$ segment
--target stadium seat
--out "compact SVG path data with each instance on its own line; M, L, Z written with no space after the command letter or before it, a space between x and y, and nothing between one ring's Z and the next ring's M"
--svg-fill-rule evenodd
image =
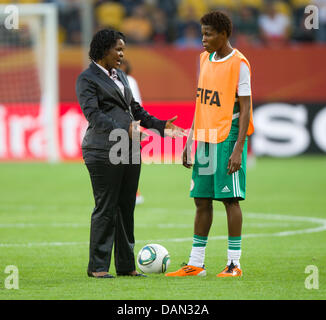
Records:
M153 32L152 25L150 21L150 20L145 17L137 16L138 15L133 15L129 17L128 17L123 20L123 25L121 26L121 30L126 36L128 40L132 43L140 43L149 41L151 36Z
M178 10L179 16L181 20L185 20L188 18L189 8L192 8L196 19L199 20L208 10L208 8L205 1L191 0L182 0L179 6Z
M275 3L275 7L277 11L278 12L283 14L289 17L291 17L292 13L291 7L286 3L282 1L276 1Z
M264 2L263 0L241 0L240 3L240 5L249 7L253 8L257 10L261 10L263 8Z
M67 33L65 29L61 26L59 26L58 31L58 40L59 44L63 44L66 41L67 37Z
M293 8L298 9L296 8L301 8L305 7L310 4L312 4L312 1L310 0L291 0L290 2Z
M125 15L125 10L123 6L118 3L107 2L102 4L97 7L95 12L98 24L102 27L108 27L110 26L115 28L116 29L120 29L121 24L123 19Z
M17 2L20 4L31 4L44 2L41 0L18 0Z
M237 5L237 2L233 0L207 0L206 2L209 8L211 9L220 8L235 9Z

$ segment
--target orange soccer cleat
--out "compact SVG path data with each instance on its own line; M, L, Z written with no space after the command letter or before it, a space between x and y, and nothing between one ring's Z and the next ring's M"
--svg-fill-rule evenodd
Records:
M206 276L206 272L205 268L202 268L189 265L184 265L182 268L174 272L172 272L165 274L165 276L172 277L192 276Z
M225 268L221 273L217 274L217 277L238 277L242 276L242 270L236 265L234 265L231 261L231 263L230 265L225 267Z

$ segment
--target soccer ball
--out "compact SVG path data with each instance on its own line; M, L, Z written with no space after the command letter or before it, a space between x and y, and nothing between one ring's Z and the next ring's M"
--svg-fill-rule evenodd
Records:
M170 263L170 257L168 252L166 248L161 245L157 244L148 244L142 248L139 252L137 258L137 263L140 270L144 273L164 273L167 269Z

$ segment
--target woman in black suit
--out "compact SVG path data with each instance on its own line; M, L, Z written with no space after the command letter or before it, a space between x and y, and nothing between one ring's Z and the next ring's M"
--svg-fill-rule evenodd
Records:
M114 277L108 273L110 265L112 249L114 244L115 267L117 275L143 276L136 271L134 255L134 210L140 172L140 139L139 126L157 130L162 137L166 134L175 137L185 135L185 131L172 123L176 117L166 121L159 120L146 112L133 98L126 75L119 68L124 55L125 45L125 38L123 34L114 30L106 29L96 33L91 42L89 54L91 61L90 67L80 74L77 80L76 91L80 106L89 124L82 145L83 158L90 175L95 203L91 219L89 261L87 273L89 277L104 278Z

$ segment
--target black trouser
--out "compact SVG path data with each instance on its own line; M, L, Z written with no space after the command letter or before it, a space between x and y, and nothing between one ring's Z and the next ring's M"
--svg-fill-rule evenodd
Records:
M125 273L135 270L134 247L134 211L139 178L140 174L140 164L121 164L115 165L103 163L86 163L90 175L95 203L95 207L93 211L91 219L90 242L89 261L88 270L91 272L109 271L113 244L114 248L115 268L117 273Z

